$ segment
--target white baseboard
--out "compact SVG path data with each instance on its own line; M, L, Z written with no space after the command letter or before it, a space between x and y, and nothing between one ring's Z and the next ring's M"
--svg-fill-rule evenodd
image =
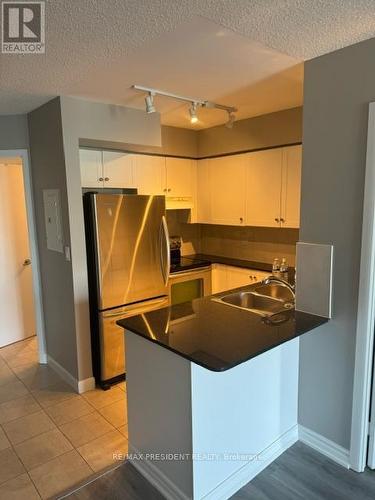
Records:
M67 383L77 392L80 394L95 388L95 379L92 377L79 381L74 377L63 367L49 355L47 357L49 366Z
M79 381L78 382L78 393L81 394L91 390L95 389L95 378L93 377L92 377Z
M164 474L149 460L146 459L142 460L133 459L129 458L131 463L140 473L145 479L149 482L168 500L191 500L191 498L186 495ZM128 448L128 455L142 455L129 441Z
M296 425L281 436L273 443L259 454L256 460L249 462L222 482L213 490L204 496L201 500L226 500L244 486L298 440L298 426ZM187 496L151 462L147 460L130 460L133 466L168 500L189 500ZM129 454L140 454L129 442Z
M257 459L246 464L233 474L226 479L213 490L203 497L204 500L225 500L229 498L249 482L269 465L298 440L298 426L295 425L264 450L258 454Z
M346 449L321 435L299 424L298 428L299 440L337 463L342 466L348 469L350 468L350 452Z

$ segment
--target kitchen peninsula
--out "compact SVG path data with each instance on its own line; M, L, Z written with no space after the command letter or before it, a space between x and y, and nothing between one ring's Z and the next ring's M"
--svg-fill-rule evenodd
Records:
M218 302L211 296L118 321L125 330L126 348L129 441L130 459L136 468L169 499L227 499L250 480L297 440L298 370L299 336L325 323L327 319L291 310L269 318ZM252 284L240 290L245 292L254 289Z

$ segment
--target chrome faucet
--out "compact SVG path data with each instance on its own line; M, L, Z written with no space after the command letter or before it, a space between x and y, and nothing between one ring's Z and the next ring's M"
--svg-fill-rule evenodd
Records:
M264 285L268 285L273 282L281 284L289 289L292 294L294 300L295 302L295 284L294 286L285 280L281 278L271 275L262 281L263 286Z

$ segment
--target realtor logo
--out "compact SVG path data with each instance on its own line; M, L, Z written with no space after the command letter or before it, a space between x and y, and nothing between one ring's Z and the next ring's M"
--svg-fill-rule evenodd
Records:
M45 53L45 1L38 2L34 1L28 2L2 1L2 52L10 54L40 54Z

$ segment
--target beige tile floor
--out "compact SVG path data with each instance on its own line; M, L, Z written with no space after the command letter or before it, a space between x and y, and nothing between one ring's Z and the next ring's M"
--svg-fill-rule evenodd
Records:
M108 391L96 390L78 396L49 366L38 364L37 339L33 338L0 349L0 500L25 500L55 498L72 487L82 483L104 471L119 465L116 455L122 458L127 452L126 384L122 383Z

